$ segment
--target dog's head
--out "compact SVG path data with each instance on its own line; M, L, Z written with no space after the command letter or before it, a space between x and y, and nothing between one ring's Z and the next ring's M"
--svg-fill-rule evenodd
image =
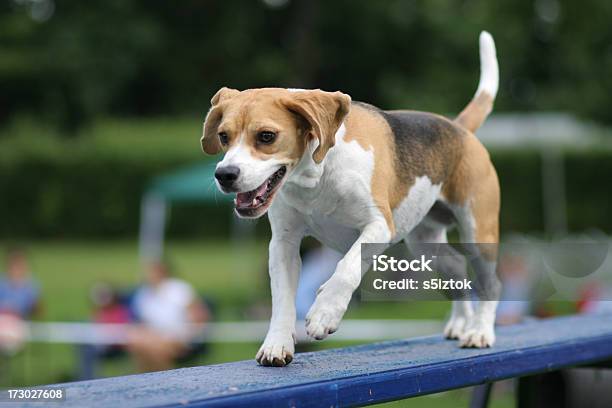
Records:
M279 188L304 155L310 140L317 140L318 144L312 155L314 162L320 163L334 143L335 134L349 111L351 100L349 96L339 92L326 92L319 90L291 90L276 88L253 89L241 91L222 87L211 100L212 106L206 117L201 143L204 151L209 154L225 153L224 157L217 165L215 175L217 185L224 193L237 193L235 202L237 214L242 217L257 218L266 212Z

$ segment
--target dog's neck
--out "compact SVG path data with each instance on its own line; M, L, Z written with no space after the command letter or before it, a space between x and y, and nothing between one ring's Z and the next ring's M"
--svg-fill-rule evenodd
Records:
M314 138L308 144L301 159L287 180L287 183L291 183L303 188L311 189L316 187L319 183L324 172L325 158L320 163L316 163L313 158L313 154L319 143L318 139Z
M288 183L291 183L303 188L312 189L318 186L324 173L325 165L328 156L327 154L320 163L316 163L313 158L313 155L319 144L319 140L316 138L312 138L309 142L300 161L287 180ZM335 135L336 142L340 139L342 139L346 131L346 127L344 123L342 123Z

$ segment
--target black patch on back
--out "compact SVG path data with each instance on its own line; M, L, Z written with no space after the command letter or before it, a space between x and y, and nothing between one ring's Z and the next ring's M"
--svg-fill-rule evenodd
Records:
M462 145L462 139L465 135L464 131L450 120L435 114L425 112L405 110L384 111L372 105L363 102L353 101L355 105L379 115L385 119L393 134L396 151L395 165L397 173L407 182L412 182L414 177L427 175L434 184L444 181L453 170L459 156Z
M396 145L401 149L412 146L418 145L424 147L439 144L446 135L452 128L449 123L439 117L429 113L408 111L388 112L381 111L381 113L391 128L395 137Z
M393 133L396 149L396 169L403 178L408 178L427 175L434 184L444 181L453 170L459 156L459 151L462 144L460 139L465 135L454 123L440 116L426 112L412 111L379 111L390 127Z

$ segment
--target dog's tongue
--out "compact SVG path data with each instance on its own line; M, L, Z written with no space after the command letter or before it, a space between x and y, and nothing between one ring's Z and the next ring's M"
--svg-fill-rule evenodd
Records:
M254 190L242 193L237 193L236 198L236 207L244 208L247 207L254 207L259 205L264 202L263 195L265 194L268 182L266 180L261 186Z

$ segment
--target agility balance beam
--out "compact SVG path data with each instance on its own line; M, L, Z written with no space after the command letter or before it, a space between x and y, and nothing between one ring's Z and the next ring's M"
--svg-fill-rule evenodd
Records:
M413 397L510 378L575 366L608 361L612 360L612 316L575 316L528 322L498 329L496 346L488 349L459 349L456 341L445 340L440 335L315 352L298 354L290 366L279 368L257 366L254 360L57 385L48 387L65 387L66 399L57 405L63 407L240 407L354 407Z

